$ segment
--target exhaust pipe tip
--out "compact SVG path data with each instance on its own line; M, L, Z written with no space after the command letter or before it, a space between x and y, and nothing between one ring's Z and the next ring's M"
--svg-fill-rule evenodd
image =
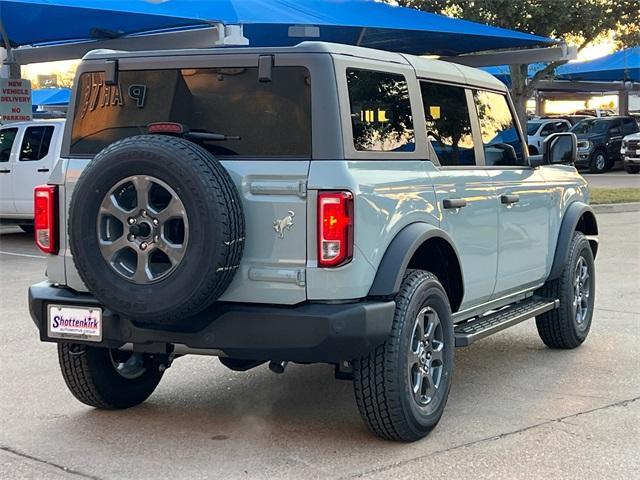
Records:
M288 363L289 362L283 361L271 361L269 364L269 368L273 373L280 374L284 373L286 367Z

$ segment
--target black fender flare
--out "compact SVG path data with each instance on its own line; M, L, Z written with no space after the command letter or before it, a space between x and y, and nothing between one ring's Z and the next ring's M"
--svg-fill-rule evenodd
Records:
M453 249L460 265L460 257L452 238L444 231L437 227L427 223L417 222L408 225L398 232L389 245L379 265L372 285L367 296L387 297L396 295L399 291L405 272L412 257L422 244L432 238L440 238L447 242Z
M570 204L563 217L560 228L553 261L548 280L553 280L559 277L562 272L566 262L570 242L581 218L586 214L591 216L595 231L586 235L597 235L598 231L595 214L592 208L588 204L578 201ZM592 247L594 257L596 256L597 248ZM589 240L597 242L594 238Z

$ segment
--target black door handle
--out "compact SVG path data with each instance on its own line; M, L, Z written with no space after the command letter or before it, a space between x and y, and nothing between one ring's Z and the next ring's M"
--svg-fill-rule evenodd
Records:
M465 207L467 205L467 201L464 199L444 199L443 202L443 208L446 209L456 209Z
M49 172L49 168L41 168L36 171L38 172Z
M0 169L0 173L9 173L12 171L7 169L2 169L1 171Z
M502 204L511 204L519 202L520 198L519 195L515 194L505 194L507 195L502 195L500 196L500 200Z

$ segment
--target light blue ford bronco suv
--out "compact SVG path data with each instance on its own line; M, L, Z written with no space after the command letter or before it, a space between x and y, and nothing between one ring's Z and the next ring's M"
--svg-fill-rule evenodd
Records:
M386 439L412 441L424 437L440 420L452 382L454 350L534 316L541 340L551 348L575 348L587 338L593 314L598 229L585 182L574 167L577 140L571 132L548 136L541 157L531 159L506 88L487 73L445 62L342 45L306 42L287 48L236 48L142 52L97 51L86 55L78 71L60 159L47 184L35 189L36 242L48 255L47 280L29 288L30 311L43 341L57 343L62 374L71 392L83 403L106 410L132 407L148 399L173 361L187 354L216 355L224 366L240 372L268 362L272 371L282 374L288 362L335 364L336 377L353 381L358 408L369 430Z

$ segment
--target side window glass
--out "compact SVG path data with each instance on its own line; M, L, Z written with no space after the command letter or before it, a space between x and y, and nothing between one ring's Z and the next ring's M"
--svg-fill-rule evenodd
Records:
M565 132L569 131L570 126L565 122L558 122L556 130L556 132Z
M52 126L38 126L36 127L30 127L26 129L23 139L20 154L19 161L35 161L40 160L48 154L54 127Z
M540 135L542 136L546 136L554 132L554 125L553 123L549 123L545 125L541 131Z
M437 155L442 166L472 165L476 164L470 118L464 88L427 82L421 82L421 92L425 112L427 136Z
M638 130L638 126L634 118L624 118L623 121L623 133L627 134L630 133L634 133Z
M406 80L403 75L366 70L347 69L347 80L350 102L354 147L361 151L415 151L415 138L408 86Z
M515 125L515 121L505 95L484 91L474 91L474 97L479 120L485 155L485 165L490 166L520 166L525 165L523 143Z
M0 130L0 162L9 162L10 156L15 138L17 134L18 130L17 128L9 128Z

